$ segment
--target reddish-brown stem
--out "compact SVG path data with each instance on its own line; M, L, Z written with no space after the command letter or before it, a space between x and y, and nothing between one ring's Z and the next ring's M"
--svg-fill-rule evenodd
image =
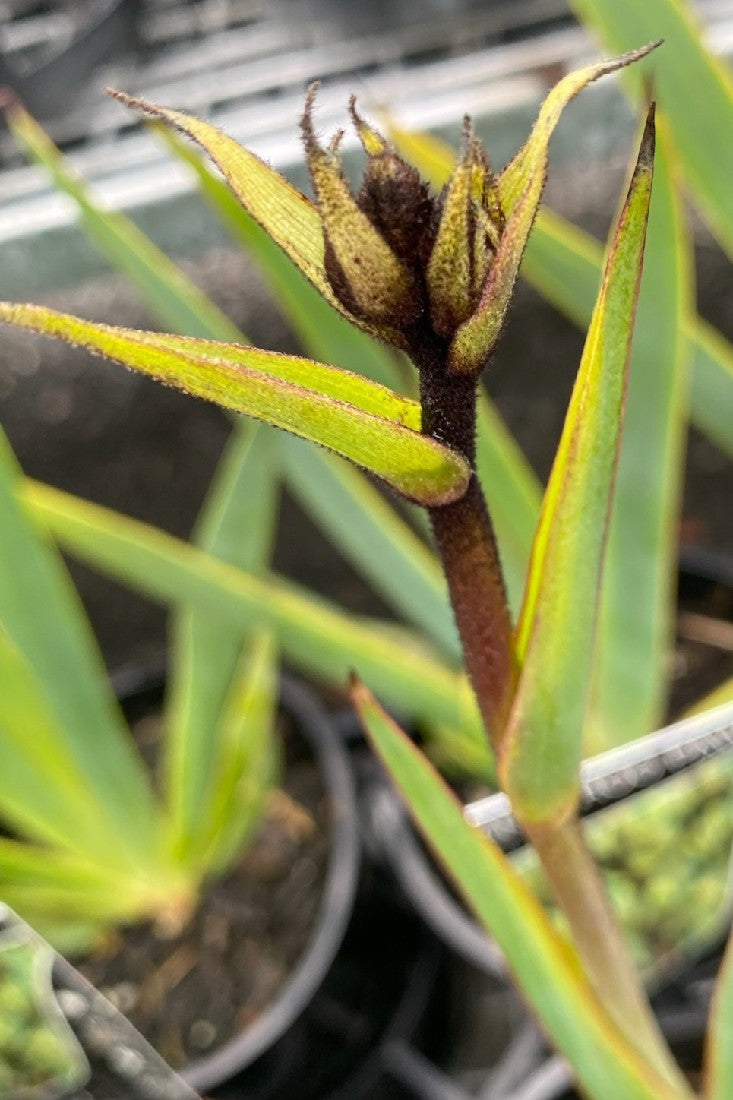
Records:
M446 578L464 653L467 671L476 696L483 721L495 751L498 750L516 681L516 666L512 646L511 625L495 539L478 479L474 473L465 496L455 503L430 510L431 523Z
M514 652L511 621L493 526L475 470L476 380L447 374L445 348L434 342L422 345L415 356L420 373L423 432L461 452L469 461L474 471L465 495L454 503L429 510L432 527L446 578L465 657L467 671L475 693L483 721L495 750L498 748L516 682L517 667Z

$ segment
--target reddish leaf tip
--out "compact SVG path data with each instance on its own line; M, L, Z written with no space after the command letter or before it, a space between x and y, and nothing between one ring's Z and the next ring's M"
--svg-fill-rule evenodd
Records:
M7 85L0 86L0 109L9 115L22 109L22 103L20 98L13 88Z
M105 90L108 95L127 107L145 114L152 117L165 117L166 109L148 101L138 97L130 95L120 90L108 86Z
M653 169L656 140L656 128L655 124L656 104L653 99L649 105L644 127L635 174L644 171L649 171Z

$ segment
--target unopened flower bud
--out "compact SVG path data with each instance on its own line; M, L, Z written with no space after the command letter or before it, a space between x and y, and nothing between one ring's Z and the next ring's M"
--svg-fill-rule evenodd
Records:
M399 156L387 140L358 114L353 95L349 107L352 120L368 159L357 203L399 257L414 271L422 270L429 256L434 236L434 205L427 186L421 179L418 170Z
M375 222L352 194L342 172L335 144L328 151L321 148L314 134L311 117L314 92L313 88L308 97L302 125L307 160L323 228L325 247L324 264L333 290L343 305L356 316L377 324L387 324L396 328L407 328L417 320L424 308L420 286L411 268L400 256L393 242L401 236L398 228L388 235L384 230L384 224L390 224L386 204L382 201L387 185L399 186L393 175L390 181L388 162L383 159L385 150L375 146L376 152L371 159L380 163L369 183L372 206L376 209ZM381 174L385 176L380 185L378 178Z
M449 340L460 325L470 317L479 302L504 226L504 221L494 179L481 143L472 135L470 120L466 119L464 154L438 200L439 222L426 274L433 330Z

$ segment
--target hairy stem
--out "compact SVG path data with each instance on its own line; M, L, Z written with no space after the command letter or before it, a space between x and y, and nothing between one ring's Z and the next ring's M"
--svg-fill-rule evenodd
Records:
M466 668L476 696L483 721L495 751L499 746L516 682L517 667L514 651L511 620L493 526L475 470L476 380L447 375L445 349L432 342L423 346L415 356L420 372L423 433L443 442L462 453L470 463L473 471L466 494L456 502L429 510L431 523L446 579L466 662Z

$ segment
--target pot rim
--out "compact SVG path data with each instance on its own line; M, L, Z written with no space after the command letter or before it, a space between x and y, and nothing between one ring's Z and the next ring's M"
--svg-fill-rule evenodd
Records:
M306 1007L325 977L338 951L350 919L358 883L361 849L355 781L346 749L331 718L312 690L297 678L281 671L278 705L295 719L321 773L330 804L330 847L324 885L313 932L305 949L286 982L267 1009L242 1033L224 1042L210 1054L180 1066L176 1072L187 1085L199 1092L210 1089L246 1069L281 1038ZM119 698L126 702L163 681L162 668L142 675L138 667L127 666L113 678Z
M227 1041L213 1053L182 1066L178 1072L184 1081L198 1091L209 1089L250 1065L281 1037L306 1006L326 975L346 931L356 891L360 854L355 785L345 750L325 710L310 690L287 674L281 674L279 704L296 719L322 773L331 804L331 843L326 876L315 928L309 943L284 986L271 1004L245 1032Z

